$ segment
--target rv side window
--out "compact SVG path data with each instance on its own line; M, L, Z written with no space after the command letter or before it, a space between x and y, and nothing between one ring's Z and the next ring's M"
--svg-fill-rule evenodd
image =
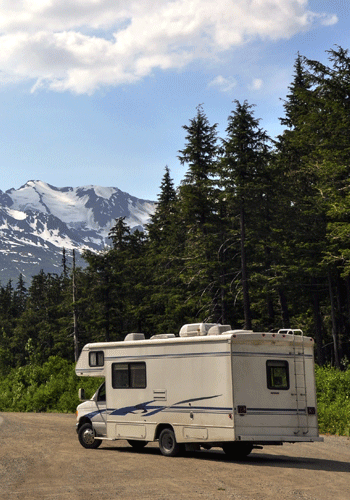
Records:
M112 387L116 389L125 388L146 388L146 366L144 362L136 363L112 363Z
M102 351L91 351L89 354L89 366L93 367L100 366L104 366L104 352Z
M287 361L279 360L269 360L266 362L267 376L267 385L268 389L279 390L289 390L289 367Z

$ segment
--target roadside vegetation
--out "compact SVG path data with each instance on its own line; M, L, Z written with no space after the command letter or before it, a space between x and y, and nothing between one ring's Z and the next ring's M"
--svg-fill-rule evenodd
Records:
M94 393L102 382L102 379L85 377L81 378L77 377L74 370L75 364L57 356L51 356L48 361L40 365L32 364L12 369L7 376L0 377L0 411L35 412L51 412L68 413L75 412L76 407L80 402L78 398L78 388L85 388L86 397L91 398Z
M180 185L175 188L167 166L162 180L156 210L150 219L146 232L131 232L124 217L117 219L110 231L110 246L100 253L84 252L86 268L76 270L71 257L62 249L62 269L56 274L48 274L40 269L28 285L20 274L17 283L0 284L0 409L14 411L73 411L77 403L77 389L80 384L89 390L96 381L78 381L72 368L81 348L87 342L122 340L128 332L143 332L146 338L159 333L177 333L184 323L216 322L255 331L277 331L281 329L299 328L315 339L321 432L349 433L349 370L347 361L350 357L350 101L349 97L350 58L347 50L337 47L328 52L329 66L297 55L292 80L284 103L283 132L273 141L263 129L251 103L234 101L223 138L218 137L218 125L210 123L201 104L192 120L185 126L185 143L178 156L187 171Z
M316 367L317 402L318 408L318 420L320 433L327 434L332 434L350 436L350 365L348 365L347 370L341 371L330 366Z
M83 377L77 377L74 370L75 364L53 355L48 361L41 365L35 365L31 364L11 370L7 376L0 378L0 412L48 412L73 413L79 403L78 394L78 388L84 388L87 398L92 397L103 379ZM316 376L319 426L320 433L350 436L350 366L344 372L329 366L316 367Z

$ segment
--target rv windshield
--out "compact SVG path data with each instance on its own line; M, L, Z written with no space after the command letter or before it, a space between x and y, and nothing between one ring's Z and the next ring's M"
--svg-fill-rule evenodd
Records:
M99 388L96 395L96 401L101 402L105 402L106 400L106 393L105 382L103 382L101 386Z

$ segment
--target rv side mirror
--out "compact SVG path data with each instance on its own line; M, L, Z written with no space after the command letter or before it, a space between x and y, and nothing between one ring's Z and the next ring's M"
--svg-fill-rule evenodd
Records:
M86 401L85 392L84 388L79 388L78 393L79 400L84 401L85 399Z

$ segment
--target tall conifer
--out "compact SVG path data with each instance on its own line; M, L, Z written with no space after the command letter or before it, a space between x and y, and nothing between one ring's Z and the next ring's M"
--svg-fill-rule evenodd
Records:
M243 299L244 321L244 329L252 329L252 317L249 290L249 264L247 260L247 244L252 240L257 221L257 214L263 210L261 204L264 200L262 180L266 171L269 158L269 149L268 145L269 139L265 131L259 127L259 120L254 117L251 106L246 100L242 105L239 101L235 101L235 107L228 119L227 136L223 143L223 156L220 166L220 183L223 189L223 195L227 203L230 216L235 228L238 219L238 232L240 244L241 272L241 279Z

